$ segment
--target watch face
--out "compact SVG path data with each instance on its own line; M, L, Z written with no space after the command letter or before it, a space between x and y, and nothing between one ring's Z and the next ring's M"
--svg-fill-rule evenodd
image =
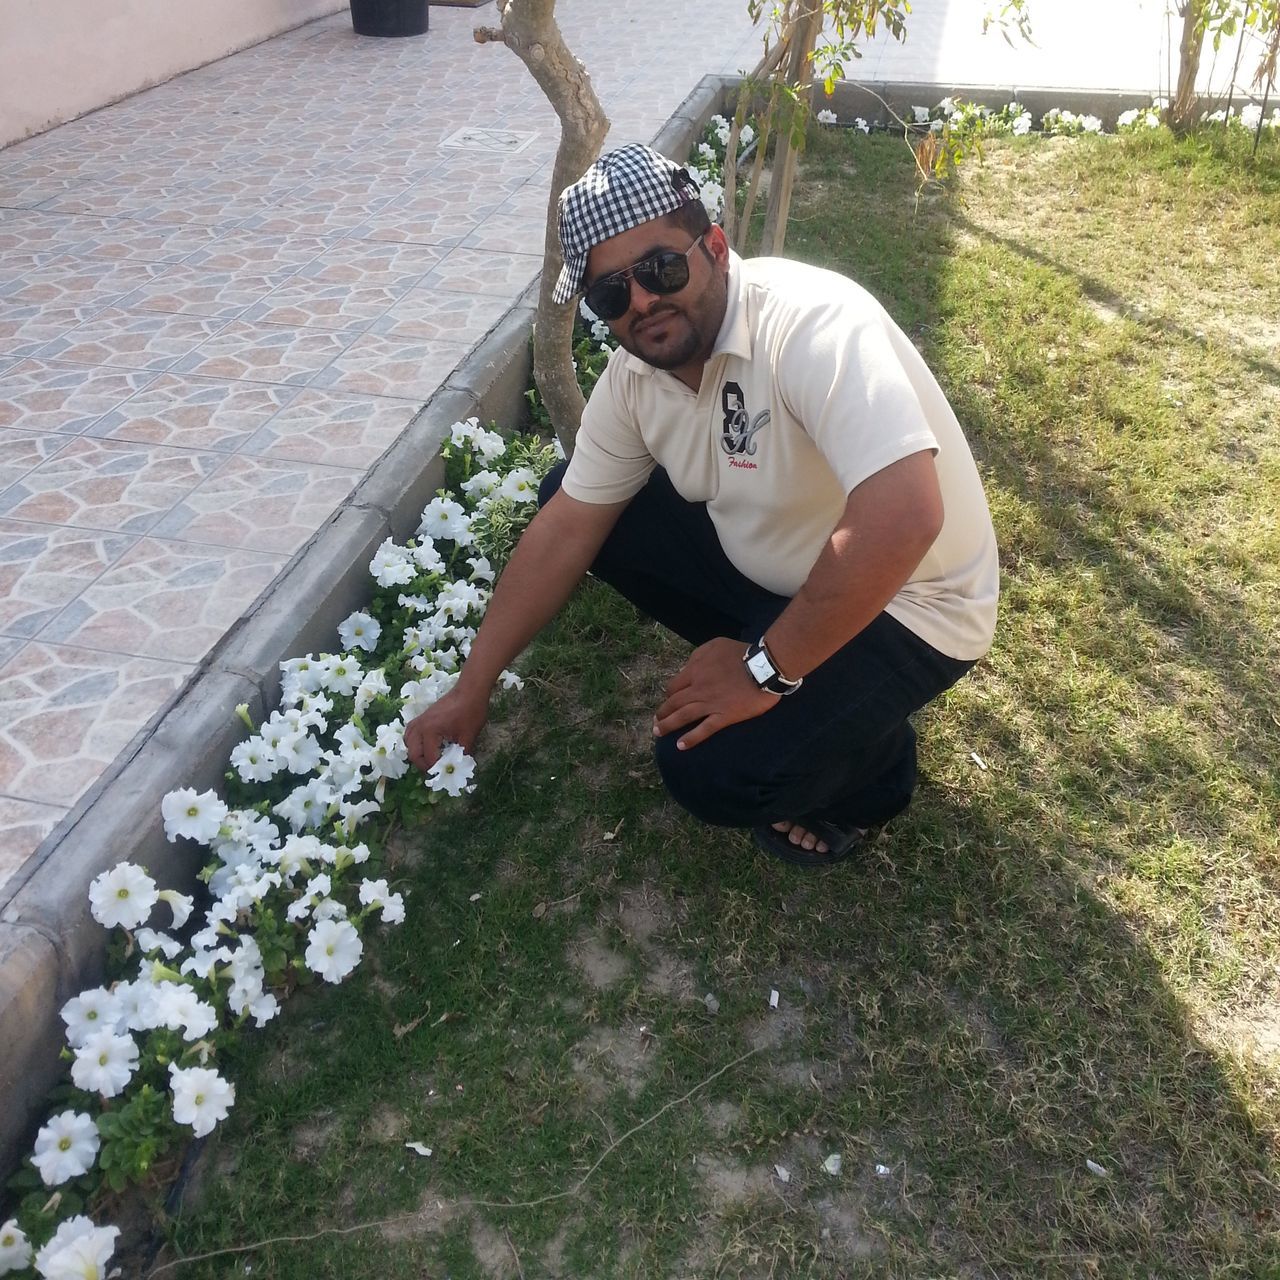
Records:
M757 683L763 685L775 676L776 672L766 652L761 650L753 654L747 661L746 665Z

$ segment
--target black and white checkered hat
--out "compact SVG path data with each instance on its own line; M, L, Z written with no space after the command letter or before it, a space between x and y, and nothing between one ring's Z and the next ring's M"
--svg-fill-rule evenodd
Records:
M558 231L565 262L552 296L557 304L567 303L580 290L590 250L600 242L664 215L697 198L698 186L687 170L643 144L628 144L600 156L577 181L565 189L559 198Z

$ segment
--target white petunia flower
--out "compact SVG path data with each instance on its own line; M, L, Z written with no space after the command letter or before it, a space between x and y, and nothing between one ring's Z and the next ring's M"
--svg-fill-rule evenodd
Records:
M930 114L928 108L914 104L911 108L914 123L919 124L928 123Z
M496 490L501 482L501 477L491 470L480 470L459 485L461 490L469 496L477 498L487 496Z
M342 821L341 825L348 838L366 818L381 811L381 804L375 799L354 800L345 798L339 802L338 808Z
M11 1218L0 1225L0 1277L12 1271L22 1270L30 1265L32 1257L32 1249L23 1231L19 1228L15 1219Z
M370 755L370 777L398 779L409 770L408 752L404 740L404 726L397 720L379 727Z
M318 827L323 821L335 797L334 792L317 778L293 790L287 798L273 806L272 812L285 819L295 833L310 827Z
M166 933L144 927L138 929L135 934L135 940L142 954L147 955L159 950L167 959L173 959L183 951L183 944Z
M448 540L460 545L469 545L473 539L470 518L464 508L454 500L444 497L436 497L425 507L417 533L433 540Z
M864 118L856 117L854 121L854 127L858 130L865 134L869 134L869 127L868 123Z
M319 741L308 733L297 733L283 739L276 753L281 762L295 775L305 775L314 771L320 763L323 756L323 750Z
M505 454L507 445L505 439L497 432L485 430L476 431L474 438L475 448L483 463L487 465L496 461Z
M378 585L384 587L409 584L417 575L417 570L411 554L404 548L398 546L392 538L387 538L380 546L370 563L369 569Z
M410 556L420 572L428 575L443 572L445 565L445 561L442 555L431 538L423 536L415 539L410 551Z
M464 447L473 441L480 430L478 418L473 417L464 421L455 421L450 430L450 443L456 447Z
M212 1131L218 1123L225 1119L235 1100L235 1088L213 1069L198 1067L182 1069L170 1063L173 1119L178 1123L192 1126L195 1137L203 1137Z
M383 923L388 924L402 923L405 917L404 897L399 893L390 893L386 879L362 881L359 891L359 900L363 905L377 907L381 912Z
M308 968L328 982L339 983L354 970L361 958L363 945L356 928L347 921L325 920L315 925L310 934L304 958Z
M121 862L112 869L97 876L90 885L89 896L93 917L107 928L121 927L128 929L136 928L148 918L158 899L158 894L155 883L140 866L127 862Z
M427 773L427 783L432 791L444 791L454 796L475 788L469 785L476 763L458 743L450 743Z
M173 914L172 927L176 929L182 929L187 922L194 907L194 898L190 895L183 894L175 890L161 890L157 897L169 905Z
M745 147L755 140L756 134L753 126L749 123L744 123L740 131L740 145Z
M104 1280L120 1230L116 1227L96 1227L88 1217L77 1215L60 1224L52 1239L36 1253L34 1261L37 1272L45 1280Z
M825 125L834 125L837 121L837 114L833 111L829 109L823 109L818 111L817 118L818 123Z
M379 667L368 671L364 676L354 695L356 714L364 711L376 698L389 695L392 690L383 669Z
M96 1124L90 1115L67 1110L54 1116L42 1127L37 1135L32 1160L46 1186L54 1186L85 1173L92 1167L101 1144Z
M348 650L358 647L368 652L374 652L381 633L381 625L368 612L358 611L353 613L340 624L338 631L344 647Z
M467 562L472 570L470 577L474 581L480 581L492 584L496 575L492 565L486 556L468 558Z
M230 755L230 763L236 770L242 782L265 782L275 776L285 765L259 735L254 735L235 746Z
M120 1004L116 993L100 987L84 991L64 1004L61 1011L61 1017L66 1025L68 1042L73 1048L78 1047L93 1035L103 1030L114 1030L119 1026L122 1015Z
M139 1049L132 1036L118 1035L113 1030L102 1030L88 1037L77 1051L71 1069L72 1082L80 1089L98 1093L107 1098L118 1096L129 1083L138 1065Z
M228 811L226 806L212 790L199 793L190 788L182 788L167 794L162 801L162 812L167 840L172 841L181 836L206 844L215 838Z
M524 681L518 674L510 670L503 670L500 674L500 678L501 684L504 689L512 689L521 690L524 686Z
M332 692L348 696L353 693L363 677L363 670L358 659L352 655L345 654L333 656L325 681L325 687Z

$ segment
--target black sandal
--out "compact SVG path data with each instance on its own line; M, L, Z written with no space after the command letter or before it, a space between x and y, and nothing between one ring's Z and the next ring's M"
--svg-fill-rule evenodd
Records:
M839 824L816 818L800 818L795 824L810 832L829 847L826 852L821 852L792 843L789 838L790 832L782 832L769 825L752 828L753 839L760 848L787 863L807 867L819 867L841 861L851 856L866 839L867 829L849 824Z

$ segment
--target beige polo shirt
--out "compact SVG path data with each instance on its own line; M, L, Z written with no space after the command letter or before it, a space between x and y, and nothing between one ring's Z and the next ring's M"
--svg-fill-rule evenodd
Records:
M844 511L847 495L867 478L904 456L933 450L945 512L942 532L886 611L944 654L972 660L986 653L994 632L998 591L997 549L990 515L972 455L953 411L917 350L871 295L843 275L776 257L743 260L733 253L730 264L727 312L698 392L619 348L613 355L587 406L562 488L574 499L606 504L631 498L660 464L685 500L706 505L727 557L743 574L769 591L792 597L802 585Z

